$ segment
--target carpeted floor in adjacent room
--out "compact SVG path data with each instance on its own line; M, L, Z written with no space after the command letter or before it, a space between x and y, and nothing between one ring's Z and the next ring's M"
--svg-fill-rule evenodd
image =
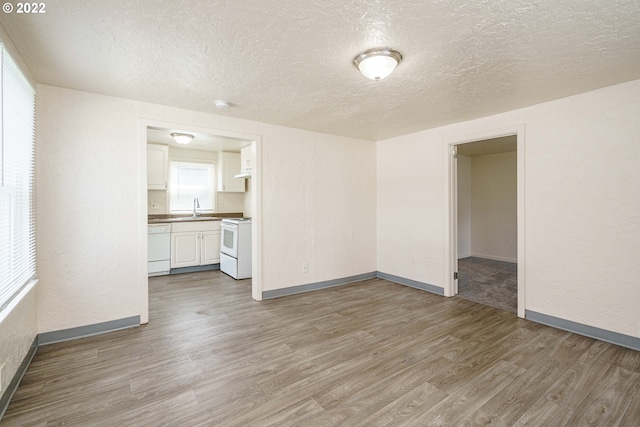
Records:
M475 257L458 259L458 270L459 274L458 285L459 297L464 299L515 313L517 312L517 263L498 261Z

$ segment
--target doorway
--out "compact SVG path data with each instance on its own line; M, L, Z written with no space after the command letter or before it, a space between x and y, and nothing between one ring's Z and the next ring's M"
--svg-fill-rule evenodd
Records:
M238 133L175 123L147 120L140 120L140 157L144 172L140 174L140 191L141 197L140 214L142 241L147 242L146 234L149 214L169 214L170 194L167 187L153 189L149 186L147 168L148 144L167 145L167 156L172 156L179 161L188 160L193 163L210 163L219 164L219 153L223 152L232 153L239 152L247 148L251 158L251 180L246 187L250 191L234 194L228 191L214 195L211 212L214 217L216 213L236 212L252 218L252 242L251 246L252 258L252 269L251 292L254 299L261 300L262 291L261 272L261 232L261 179L261 138L256 135ZM145 243L140 249L141 265L141 323L147 323L149 319L149 284L147 274L148 249ZM187 148L176 145L170 133L185 133L195 136Z
M466 246L459 244L458 233L468 233L471 229L465 230L465 224L458 225L458 150L468 143L469 149L473 148L472 143L478 143L477 148L482 149L483 141L491 140L499 146L515 139L515 155L512 151L511 157L515 156L516 193L515 240L511 240L511 255L502 255L492 256L492 251L485 248L477 253L480 257L496 263L503 262L514 264L512 270L509 274L515 274L511 280L515 282L517 305L516 310L518 317L525 318L525 251L524 228L525 221L524 206L524 190L525 186L524 177L524 125L518 125L507 128L487 131L465 136L449 137L445 139L446 168L445 195L448 199L449 215L445 215L445 275L444 290L446 296L454 296L459 294L460 276L460 264L457 259L472 258L473 253L470 245ZM497 277L505 281L505 272L499 273L487 271L485 275ZM488 197L484 202L490 202L492 198ZM471 223L467 222L466 226L471 228ZM496 231L489 229L489 233ZM467 157L471 157L467 151ZM482 268L488 268L485 264ZM490 279L481 279L486 281Z
M461 144L456 146L457 198L458 296L464 299L515 313L517 312L517 139L515 135Z

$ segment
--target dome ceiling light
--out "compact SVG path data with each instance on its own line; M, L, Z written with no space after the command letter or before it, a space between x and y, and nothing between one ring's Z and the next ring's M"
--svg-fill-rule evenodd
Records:
M396 50L386 47L368 49L361 53L354 58L353 63L360 71L367 78L378 81L390 75L396 67L402 60L402 54Z
M171 133L171 136L178 144L185 145L189 143L194 139L194 135L182 133Z

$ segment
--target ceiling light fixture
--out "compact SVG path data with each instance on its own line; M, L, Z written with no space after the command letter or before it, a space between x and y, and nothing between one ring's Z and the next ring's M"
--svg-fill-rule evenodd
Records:
M171 133L171 136L178 144L185 145L189 143L194 139L194 135L181 133Z
M226 101L220 100L216 100L215 103L216 108L224 110L228 109L230 106L228 102Z
M402 60L402 54L396 50L386 47L370 49L361 53L354 58L353 63L360 71L367 78L378 81L390 75L396 67Z

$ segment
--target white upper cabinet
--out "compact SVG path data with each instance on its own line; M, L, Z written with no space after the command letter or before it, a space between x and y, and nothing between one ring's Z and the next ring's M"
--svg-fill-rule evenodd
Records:
M252 158L251 147L250 145L241 149L241 172L244 173L251 173L252 169Z
M235 175L240 174L241 168L241 157L240 153L226 152L219 152L218 159L218 192L245 192L245 180L240 178L235 178Z
M154 144L147 144L147 176L148 190L167 190L169 158L169 147L167 146Z

